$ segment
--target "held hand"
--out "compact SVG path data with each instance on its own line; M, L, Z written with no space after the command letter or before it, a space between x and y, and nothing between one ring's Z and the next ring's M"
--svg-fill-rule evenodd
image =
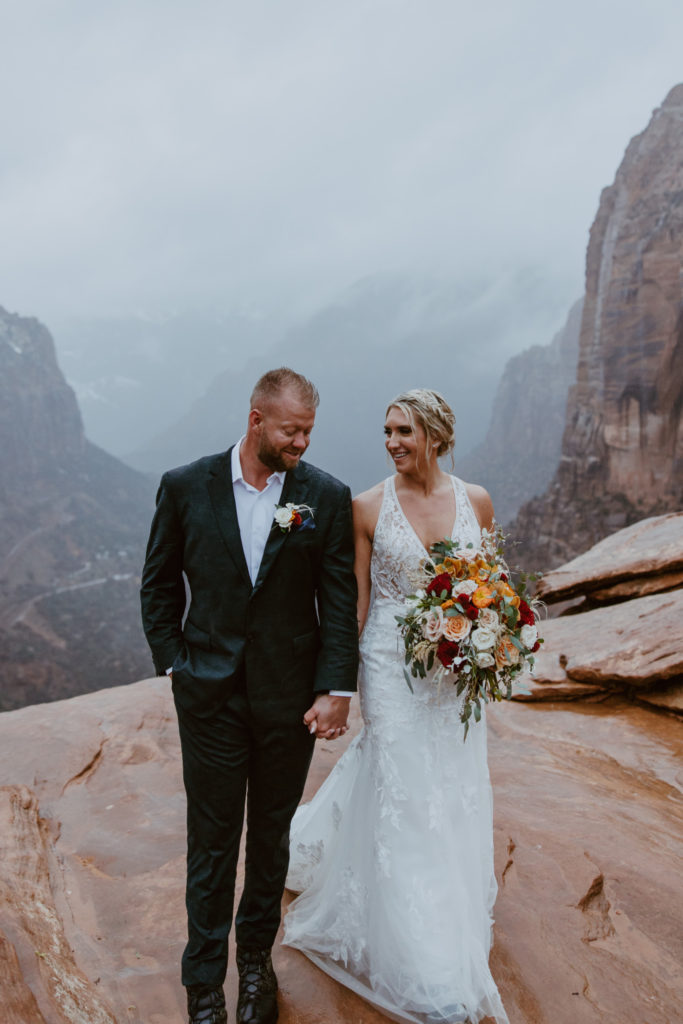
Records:
M305 714L303 720L310 732L315 734L317 739L333 739L345 733L348 728L347 722L350 702L350 698L346 697L331 696L327 693L317 696L312 706Z

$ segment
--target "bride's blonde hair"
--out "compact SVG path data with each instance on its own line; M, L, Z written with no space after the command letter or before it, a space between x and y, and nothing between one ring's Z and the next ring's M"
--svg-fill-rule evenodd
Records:
M433 390L422 388L416 388L402 393L389 403L385 416L393 408L401 410L407 417L412 429L416 433L416 422L422 427L426 436L425 454L428 461L432 447L436 447L436 453L439 457L451 453L451 461L453 461L452 453L455 443L455 416L451 408L441 394Z

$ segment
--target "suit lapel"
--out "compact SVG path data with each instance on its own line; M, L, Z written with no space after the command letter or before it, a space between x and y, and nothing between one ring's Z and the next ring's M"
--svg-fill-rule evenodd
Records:
M254 588L255 592L263 583L273 565L278 554L288 537L288 531L283 531L274 520L269 535L264 551ZM294 470L287 472L281 496L278 504L282 506L289 502L296 504L307 504L306 484L308 475L305 466L300 463Z
M251 587L251 581L241 539L234 497L231 464L232 448L219 457L214 467L210 471L211 475L207 485L213 508L221 534L230 555L247 584Z

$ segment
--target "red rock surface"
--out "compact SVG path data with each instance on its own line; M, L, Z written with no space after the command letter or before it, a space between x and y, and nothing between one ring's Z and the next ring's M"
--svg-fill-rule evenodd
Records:
M166 680L149 681L0 714L0 831L0 979L3 991L3 1024L110 1024L183 1024L184 996L178 981L178 963L183 944L184 805L175 717ZM513 1024L674 1024L683 996L683 949L678 914L683 898L681 823L681 732L676 718L613 702L608 706L502 705L489 715L490 759L495 796L495 844L499 891L492 968ZM380 1024L385 1018L312 967L299 953L278 948L275 959L281 987L281 1024ZM308 786L309 794L320 784L345 744L319 744ZM236 1000L236 973L231 963L227 984L228 1002Z
M561 601L582 594L603 600L642 595L644 591L666 590L679 585L683 580L683 511L644 519L607 537L589 550L545 575L538 584L538 595L548 602Z
M683 588L668 593L657 594L578 614L565 616L542 623L540 630L545 642L537 654L532 677L524 676L521 685L531 687L531 699L544 695L538 691L549 688L545 696L551 699L556 687L560 687L564 694L582 696L589 692L588 687L603 691L628 690L644 691L665 687L683 676ZM524 700L524 692L517 695Z
M550 700L595 697L619 690L624 694L675 713L683 709L683 512L645 519L610 536L577 558L545 575L538 587L539 594L546 602L565 602L559 617L538 624L545 642L536 656L533 673L520 678L514 694L518 700Z

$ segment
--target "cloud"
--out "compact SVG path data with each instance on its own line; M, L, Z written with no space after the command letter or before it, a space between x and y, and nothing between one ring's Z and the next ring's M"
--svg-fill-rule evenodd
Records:
M526 267L536 268L559 297L558 323L581 289L585 243L601 187L611 181L625 146L679 77L683 11L677 0L656 0L632 13L605 0L580 0L564 10L535 0L468 4L454 0L351 0L346 4L322 0L292 3L142 0L111 5L45 0L15 6L6 14L0 86L0 125L4 153L0 169L0 302L36 314L249 306L308 312L356 279L378 272L434 273L479 279Z

